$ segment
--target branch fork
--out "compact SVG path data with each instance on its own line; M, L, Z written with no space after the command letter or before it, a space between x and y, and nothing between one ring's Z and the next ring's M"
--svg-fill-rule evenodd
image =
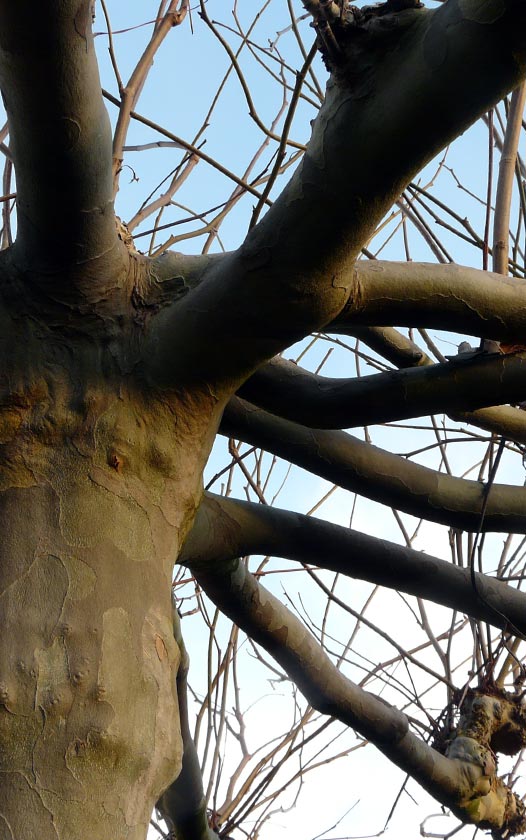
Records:
M364 32L365 28L369 28L370 23L383 16L411 9L422 9L424 4L417 0L390 0L361 8L350 4L347 0L304 0L304 5L313 18L312 25L317 34L318 48L329 71L345 66L348 58L346 53L345 46L358 31ZM375 36L385 33L385 25L380 30L377 26L373 31ZM399 22L393 20L393 27Z

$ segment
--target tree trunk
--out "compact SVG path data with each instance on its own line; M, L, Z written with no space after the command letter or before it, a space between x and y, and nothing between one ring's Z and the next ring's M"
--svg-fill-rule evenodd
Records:
M1 328L11 354L2 354L0 408L0 619L2 630L0 645L0 839L19 840L112 840L145 838L153 804L179 771L182 751L176 685L180 652L173 635L170 593L173 562L199 501L201 473L210 443L210 411L187 398L183 423L180 397L169 394L144 396L139 386L121 373L129 365L137 335L116 348L109 338L79 330L68 335L33 318L10 318L3 312Z

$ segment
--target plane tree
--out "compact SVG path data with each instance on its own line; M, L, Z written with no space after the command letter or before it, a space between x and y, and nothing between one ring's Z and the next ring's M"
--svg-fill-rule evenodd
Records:
M0 3L0 85L6 110L3 215L0 445L1 586L0 727L1 736L0 837L15 839L145 838L155 804L177 838L225 837L233 828L224 815L208 812L188 716L187 657L172 588L174 563L188 570L201 591L296 685L313 709L357 731L459 818L504 838L526 830L525 805L496 767L498 754L517 755L526 742L517 641L525 637L524 596L505 568L492 576L476 569L472 558L486 532L526 534L525 488L498 482L497 469L507 447L520 454L526 435L522 402L525 380L526 279L520 242L508 255L510 185L522 163L516 156L526 77L526 5L524 0L450 0L433 10L411 0L358 9L344 2L304 0L316 34L289 92L293 106L315 83L309 75L318 52L327 66L327 87L306 148L288 137L295 109L289 106L280 129L265 131L277 152L272 166L255 180L233 175L237 189L250 193L254 206L249 232L234 250L213 252L214 231L202 253L179 253L174 235L146 254L137 249L133 230L171 202L177 186L199 162L212 164L204 148L142 118L135 110L155 54L171 29L189 25L188 1L161 2L146 49L127 81L115 69L118 93L102 92L92 34L92 0L13 4ZM250 554L277 556L436 602L500 633L497 653L510 661L500 680L488 645L478 638L486 660L461 691L447 680L452 711L429 740L402 710L355 683L293 611L254 576L243 558ZM370 239L406 189L418 196L414 178L439 152L512 91L501 136L502 156L493 243L483 237L484 267L371 259ZM305 515L203 492L203 472L217 432L229 437L235 464L242 463L235 441L263 449L343 488L408 514L472 535L470 563L452 563L420 551ZM492 434L485 481L464 478L411 461L341 430L444 413ZM131 120L142 122L184 155L169 185L124 224L113 212ZM381 373L335 381L282 359L281 352L314 331L334 336L355 336L390 365ZM437 363L395 327L445 330L482 340ZM276 196L273 191L277 176L298 164ZM214 27L204 1L199 7L205 25ZM115 117L112 129L104 99Z

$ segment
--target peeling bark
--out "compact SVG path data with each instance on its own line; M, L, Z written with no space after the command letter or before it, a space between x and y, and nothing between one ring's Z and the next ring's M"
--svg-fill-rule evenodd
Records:
M41 303L40 319L24 316L23 297L19 297L14 315L6 298L0 307L0 528L0 614L3 630L0 643L0 733L2 769L0 816L17 840L35 836L57 840L83 840L91 834L99 840L144 840L154 802L179 773L182 751L176 679L180 655L173 633L170 593L173 562L197 508L201 492L201 475L214 435L215 400L209 395L146 392L136 354L142 328L131 305L126 320L66 315L62 324L52 303L47 311Z

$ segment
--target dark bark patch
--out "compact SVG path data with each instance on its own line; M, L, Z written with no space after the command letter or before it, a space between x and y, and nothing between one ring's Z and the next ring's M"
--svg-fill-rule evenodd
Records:
M63 117L60 121L61 125L59 131L63 138L64 150L72 150L77 144L81 134L81 128L79 122L75 118L69 117Z

